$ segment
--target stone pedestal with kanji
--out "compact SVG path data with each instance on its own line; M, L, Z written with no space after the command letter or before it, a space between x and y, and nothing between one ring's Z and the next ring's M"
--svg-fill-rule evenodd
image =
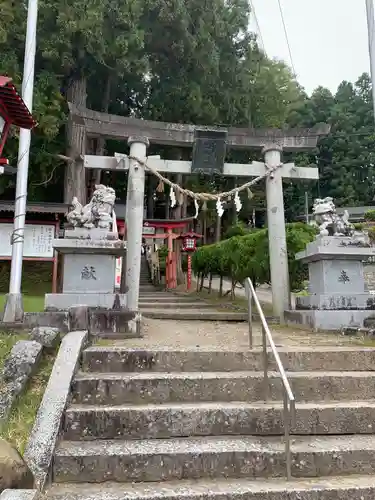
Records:
M364 238L349 236L323 236L319 235L316 240L308 244L306 249L296 255L296 259L308 264L309 270L309 295L296 297L296 313L302 315L299 322L306 323L316 329L327 330L338 330L347 326L363 327L363 322L375 308L375 298L366 291L363 268L363 261L369 257L375 255L375 248L370 246Z
M72 230L66 230L64 239L56 239L53 243L54 247L63 257L62 293L46 294L45 299L45 310L68 310L71 306L82 305L98 308L119 310L127 307L126 294L115 293L115 275L116 257L124 257L124 242L118 239L117 234L100 229L90 229L79 228Z

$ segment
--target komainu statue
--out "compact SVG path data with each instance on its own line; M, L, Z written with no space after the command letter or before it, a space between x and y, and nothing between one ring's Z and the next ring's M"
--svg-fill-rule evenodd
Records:
M116 196L114 189L100 184L95 186L95 190L91 200L87 205L83 206L75 196L72 201L73 210L67 214L67 221L76 228L84 228L89 229L98 228L110 230L113 230L114 221L115 219L114 208Z
M354 232L355 232L354 227L349 221L349 213L345 210L343 215L341 216L337 214L335 206L331 197L327 197L323 199L315 199L313 207L313 213L315 220L313 224L319 227L320 236L353 236Z

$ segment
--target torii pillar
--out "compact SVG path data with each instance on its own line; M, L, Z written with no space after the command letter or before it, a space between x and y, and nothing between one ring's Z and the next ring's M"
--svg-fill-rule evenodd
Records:
M127 241L126 266L126 286L128 287L127 296L127 306L130 311L138 311L140 278L142 237L144 206L145 170L136 160L129 159L129 168L126 209ZM146 163L147 158L146 153L149 142L147 137L129 137L128 142L130 149L130 156L135 157Z
M266 179L267 219L269 243L270 268L272 291L273 312L283 323L284 319L284 311L290 309L290 295L288 261L286 238L284 206L282 179L282 168L278 168L270 175ZM281 164L281 157L282 147L274 143L272 143L264 147L263 151L266 167L273 168Z

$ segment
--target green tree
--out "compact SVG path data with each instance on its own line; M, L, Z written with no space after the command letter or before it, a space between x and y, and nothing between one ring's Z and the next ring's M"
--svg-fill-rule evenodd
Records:
M201 288L203 284L203 278L212 275L217 275L230 278L232 283L232 296L234 295L235 285L239 282L243 282L249 276L256 286L270 281L269 253L268 230L262 229L243 236L235 236L216 244L203 246L194 253L192 261L193 272L201 277ZM306 276L307 267L295 260L295 254L305 248L308 242L312 241L316 235L316 229L303 223L286 224L286 235L287 243L290 281L291 289L299 289Z
M56 194L55 188L59 183L59 177L61 173L60 164L55 155L60 152L63 144L59 135L60 128L65 119L62 107L63 100L59 90L58 78L52 73L39 66L37 61L35 80L35 89L33 103L33 113L39 123L32 135L32 141L30 157L30 170L28 195L30 200L42 197L47 200L53 200ZM9 75L19 90L21 89L27 11L21 2L20 8L14 8L14 2L3 0L1 7L0 32L0 62L1 74ZM17 162L18 138L18 130L13 130L11 136L6 145L5 154L10 160L11 165L16 166ZM14 198L15 177L5 176L0 176L0 195L4 198Z
M68 120L67 100L75 104L120 114L160 120L212 125L217 124L256 126L282 125L289 108L300 98L301 91L285 65L267 59L258 48L255 37L248 29L250 12L247 0L214 0L208 9L202 1L164 0L128 0L125 4L116 0L40 0L36 65L35 113L40 125L33 134L30 168L30 198L62 200L69 201L75 193L84 201L87 183L81 157L84 151L101 154L105 152L104 140L87 142L81 126ZM16 10L10 0L3 0L0 24L0 68L14 78L17 85L21 82L26 24L26 8L23 2ZM13 193L15 179L0 178L0 193ZM227 179L216 179L210 185L214 192L231 186ZM7 152L14 164L17 153L17 137L7 145ZM106 144L109 153L123 149L124 144ZM242 154L244 161L249 161L249 154Z
M331 134L319 141L317 149L307 154L294 155L294 159L298 165L306 165L313 164L319 167L320 178L317 184L288 186L285 192L285 204L287 208L287 216L291 220L304 212L304 190L309 191L311 204L313 197L332 196L338 206L350 206L371 205L374 199L375 153L374 155L375 141L371 89L371 84L368 74L363 74L354 84L347 82L341 82L334 96L328 89L320 87L308 98L291 108L288 120L291 126L310 127L319 122L326 122L331 124Z
M40 19L45 36L41 38L39 45L42 62L52 73L60 75L64 93L68 101L78 106L92 105L101 109L108 109L113 93L111 89L130 73L141 73L145 71L145 60L143 52L143 31L139 22L142 11L142 4L137 0L129 0L125 3L117 0L86 0L78 2L67 0L41 1L40 8ZM67 160L64 199L69 202L76 193L84 202L86 191L85 173L81 156L86 151L86 140L83 127L69 120L67 128ZM87 86L91 77L91 85Z
M142 21L145 31L145 48L149 61L148 85L145 89L144 99L145 103L144 117L158 120L199 124L218 124L268 126L284 124L288 108L300 95L300 89L285 64L269 60L258 48L254 34L247 31L251 14L248 2L244 0L212 0L209 10L205 3L198 0L187 2L176 0L167 3L163 0L148 0Z

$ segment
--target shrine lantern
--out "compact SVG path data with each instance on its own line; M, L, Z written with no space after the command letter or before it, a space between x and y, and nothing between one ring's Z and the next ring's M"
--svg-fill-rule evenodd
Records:
M193 232L189 232L189 233L182 234L180 237L182 238L182 250L188 252L192 252L196 251L197 239L203 236Z
M181 235L178 237L182 239L182 250L188 253L187 260L187 290L190 290L191 286L192 276L192 262L191 255L196 249L197 239L202 237L202 235L192 232L188 232Z
M1 156L11 127L13 125L20 128L28 129L30 130L36 126L36 122L26 106L23 100L18 93L10 77L0 76L0 167L4 165L8 165L8 160Z

